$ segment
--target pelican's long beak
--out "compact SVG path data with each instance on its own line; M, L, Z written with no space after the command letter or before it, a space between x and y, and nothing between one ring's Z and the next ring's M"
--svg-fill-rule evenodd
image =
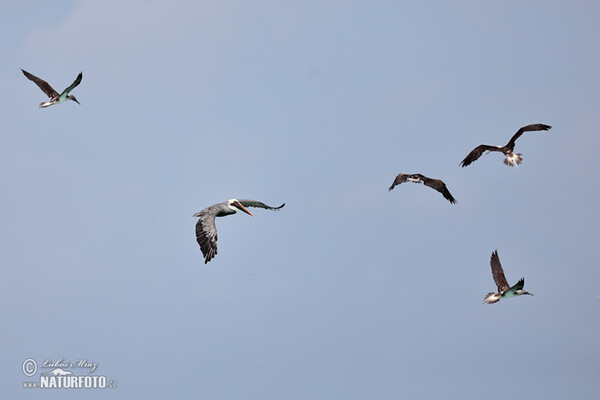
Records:
M239 202L235 202L237 203L233 203L234 206L244 212L250 215L251 216L253 216L253 214L245 207Z

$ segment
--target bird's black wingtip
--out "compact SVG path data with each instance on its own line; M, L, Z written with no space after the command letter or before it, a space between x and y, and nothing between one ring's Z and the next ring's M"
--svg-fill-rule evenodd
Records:
M452 204L456 204L457 202L457 200L453 197L449 191L445 190L446 191L442 192L443 197L447 200Z
M263 207L269 210L273 210L276 211L281 209L282 208L287 204L285 203L281 204L280 206L276 207L268 206L268 205L265 207Z

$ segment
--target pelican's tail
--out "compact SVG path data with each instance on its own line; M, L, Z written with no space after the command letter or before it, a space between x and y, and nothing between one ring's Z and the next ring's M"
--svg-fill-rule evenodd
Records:
M511 167L520 165L522 162L522 154L520 153L510 153L506 158L503 163Z
M482 303L481 304L487 303L488 304L492 304L498 302L500 298L500 294L491 292L489 292L485 297Z

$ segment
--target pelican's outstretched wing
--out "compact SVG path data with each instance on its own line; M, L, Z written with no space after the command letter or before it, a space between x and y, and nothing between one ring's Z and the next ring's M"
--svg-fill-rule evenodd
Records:
M471 151L460 164L463 168L469 165L473 162L477 160L485 151L502 151L501 147L497 146L485 145L480 145Z
M456 203L455 198L451 194L442 180L436 179L432 179L421 175L421 179L423 182L423 184L434 189L439 192L452 204Z
M551 126L543 124L532 124L520 128L513 136L507 144L506 147L510 148L512 152L514 148L516 140L525 132L530 131L536 131L547 130L551 129Z
M390 191L394 189L394 187L402 183L406 182L410 175L399 173L396 177L393 183L388 190Z
M58 94L47 82L42 79L37 77L30 73L22 69L21 69L23 73L28 79L32 81L51 99L59 96L59 92Z
M80 84L82 80L82 72L80 72L77 77L71 85L62 91L61 96L69 94L72 90Z
M497 286L499 293L503 293L511 288L507 281L504 274L503 269L500 262L497 250L495 250L491 256L490 262L493 278Z
M245 199L247 200L238 200L243 206L248 207L254 207L267 209L272 210L278 210L285 206L285 203L284 203L278 207L272 207L265 204L261 202L253 200L249 200Z
M197 241L205 258L205 264L209 262L217 253L217 232L215 222L217 211L214 207L210 207L194 215L199 217L196 226L196 235Z

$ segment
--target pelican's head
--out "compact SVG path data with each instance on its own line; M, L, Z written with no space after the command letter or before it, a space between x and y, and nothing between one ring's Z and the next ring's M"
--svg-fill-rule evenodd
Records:
M67 98L74 101L78 104L80 105L80 104L74 95L69 94L68 96L67 94Z
M228 207L236 213L239 209L240 210L252 216L254 215L236 199L229 199L227 203Z

